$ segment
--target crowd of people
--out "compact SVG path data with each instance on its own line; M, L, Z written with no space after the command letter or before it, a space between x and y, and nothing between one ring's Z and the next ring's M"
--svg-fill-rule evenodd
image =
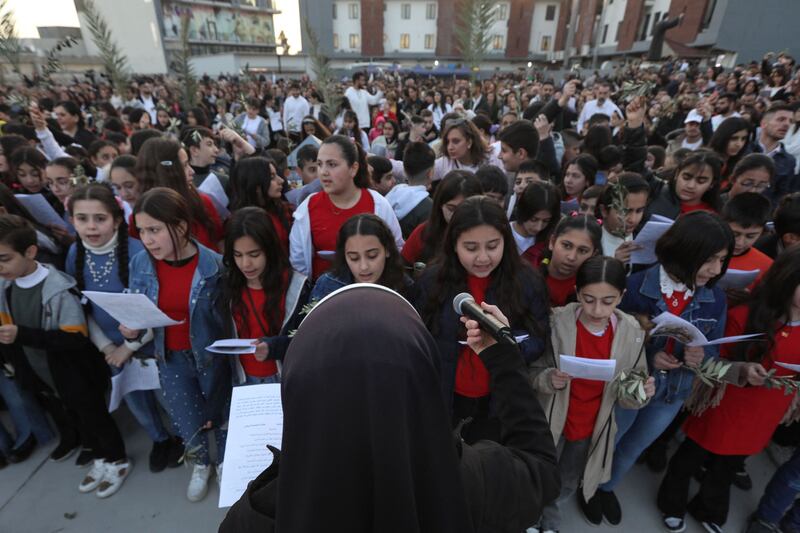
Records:
M321 95L329 93L308 78L202 77L194 106L183 105L176 79L143 77L120 89L90 77L70 84L10 86L0 90L0 393L12 427L0 425L0 468L26 460L37 447L57 442L49 458L88 466L79 490L105 498L119 491L134 465L107 403L109 378L140 359L155 359L161 388L124 395L126 406L153 442L147 465L153 473L188 462L192 467L186 497L202 501L214 472L221 479L232 387L283 382L297 386L285 415L337 431L297 399L349 388L328 382L322 362L294 355L314 337L332 350L342 341L303 321L327 295L353 284L376 284L395 291L414 306L416 318L403 315L396 325L410 330L398 342L370 345L402 358L403 349L418 334L436 370L404 369L436 379L445 411L410 430L439 451L411 466L456 476L457 464L448 462L466 447L495 442L515 451L515 457L536 457L525 472L540 479L539 498L517 502L525 511L508 521L519 529L547 533L561 530L563 504L574 496L589 523L620 525L623 506L614 491L638 460L664 474L656 500L667 531L684 531L688 514L711 532L723 531L732 487L750 489L746 460L773 441L796 446L799 426L794 423L800 402L790 366L800 364L800 71L787 53L734 68L702 67L677 59L656 67L627 67L583 79L576 72L554 81L545 70L525 79L516 73L474 81L358 72L336 87L337 106L327 106ZM793 505L800 484L800 451L776 471L748 524L748 532L800 531L800 505ZM146 330L132 330L83 297L81 291L142 293L179 324ZM468 332L451 304L464 291L509 325L519 345L501 365L478 339L476 323L467 323ZM541 417L539 448L522 446L499 368L522 361L527 384L540 401L525 404L522 416ZM655 317L667 312L689 322L709 340L758 333L760 336L737 343L686 345L679 338L649 334ZM616 361L614 380L600 381L573 377L561 368L561 355ZM493 509L472 513L465 527L462 504L434 530L514 531L496 521ZM240 528L275 511L291 531L314 530L313 520L274 502L235 516ZM380 325L369 325L402 301L362 301L363 336L380 338ZM218 339L255 339L253 355L217 356L205 349ZM645 261L644 246L634 238L650 220L670 224ZM392 365L329 370L331 380L375 379ZM350 310L319 311L337 328L353 329ZM751 284L721 288L728 273L758 271ZM311 442L294 423L283 445L299 449ZM328 524L342 507L321 503L315 518ZM286 468L313 484L315 473L287 458ZM374 499L371 514L408 497ZM409 408L425 410L423 385ZM458 442L442 445L444 429L456 431ZM667 446L682 430L684 437L671 458ZM356 473L347 479L357 494L365 492ZM727 361L710 377L709 361ZM369 431L352 430L350 439L371 437ZM690 500L690 479L702 480Z

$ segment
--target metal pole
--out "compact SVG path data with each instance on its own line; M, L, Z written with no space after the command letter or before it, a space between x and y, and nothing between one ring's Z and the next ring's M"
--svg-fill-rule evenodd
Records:
M572 3L570 15L570 20L564 52L563 69L568 70L571 57L571 49L573 45L575 35L577 28L575 28L579 9L579 0L572 0Z

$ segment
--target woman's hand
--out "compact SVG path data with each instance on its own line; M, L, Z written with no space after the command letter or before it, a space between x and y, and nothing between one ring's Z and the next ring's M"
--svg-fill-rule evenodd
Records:
M480 329L477 321L470 319L464 315L460 319L465 325L467 332L467 336L466 341L469 347L478 354L487 348L497 343L489 334ZM506 325L510 324L506 316L501 312L497 306L491 305L484 302L480 305L485 312Z
M689 367L695 368L699 367L705 357L705 353L703 347L699 346L686 346L684 349L684 364Z
M571 376L557 369L553 369L550 376L551 383L554 389L559 390L563 390L571 380Z
M651 375L646 381L644 385L644 389L646 398L649 399L653 397L655 393L655 378Z
M671 370L679 368L681 365L680 361L672 355L667 353L663 351L660 351L655 354L653 361L653 365L656 369L661 370Z

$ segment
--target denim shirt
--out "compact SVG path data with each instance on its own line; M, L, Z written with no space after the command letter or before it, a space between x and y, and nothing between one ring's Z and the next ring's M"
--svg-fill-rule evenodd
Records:
M191 348L197 364L200 369L210 366L213 355L204 349L224 335L224 325L218 310L218 298L221 288L222 257L218 254L194 241L198 251L198 264L192 279L189 305L190 336ZM152 301L157 304L159 295L159 283L154 262L146 250L142 250L131 259L129 269L129 292L134 293L143 293ZM155 354L157 358L162 359L166 356L164 328L154 328L154 338Z
M727 308L727 303L723 290L717 287L709 288L704 286L697 288L692 299L679 316L696 326L709 340L721 338L724 332ZM636 273L628 277L627 290L619 307L624 311L631 314L643 314L651 319L669 310L661 292L659 274L660 265L657 264L647 269ZM656 337L648 340L646 350L649 367L655 378L657 388L668 387L666 398L667 403L686 400L691 391L694 375L693 371L683 368L666 371L656 371L653 367L653 357L659 351L664 350L668 337ZM719 345L704 347L705 359L719 357ZM684 345L676 341L673 355L680 360L684 350Z

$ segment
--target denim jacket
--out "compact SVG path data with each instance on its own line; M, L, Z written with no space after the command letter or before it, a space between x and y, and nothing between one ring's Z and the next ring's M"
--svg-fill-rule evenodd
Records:
M709 288L704 286L697 288L692 299L680 316L694 325L710 340L721 338L724 332L727 308L727 303L723 290L717 287ZM659 276L660 265L657 264L647 269L636 273L628 277L627 290L620 305L620 309L633 315L642 314L651 319L668 310L661 292ZM667 403L686 400L691 391L694 375L692 371L682 368L666 371L653 371L653 357L658 351L663 350L667 342L668 337L656 337L648 339L646 350L649 368L655 377L657 389L668 386ZM704 350L706 359L710 357L716 358L719 354L718 346L706 346ZM674 355L677 359L682 359L684 345L676 341Z
M198 250L198 264L192 279L190 294L190 338L193 354L200 369L210 366L213 355L204 349L224 335L224 324L218 309L218 299L220 292L220 282L222 266L222 256L196 242ZM159 281L157 277L155 265L148 252L144 250L136 254L130 261L129 274L129 291L133 293L143 293L157 305L159 293ZM155 354L157 358L162 359L166 356L164 328L154 328L154 338Z

